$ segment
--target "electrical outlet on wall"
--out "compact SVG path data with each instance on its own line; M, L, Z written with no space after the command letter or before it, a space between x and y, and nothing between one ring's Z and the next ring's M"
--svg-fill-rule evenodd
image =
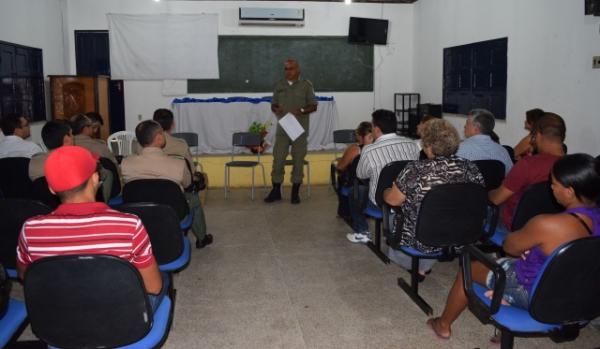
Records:
M600 69L600 56L594 56L593 59L593 69Z

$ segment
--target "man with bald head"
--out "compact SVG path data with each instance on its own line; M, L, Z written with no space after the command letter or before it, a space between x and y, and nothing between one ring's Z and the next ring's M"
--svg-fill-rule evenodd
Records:
M300 67L297 61L293 59L287 59L284 66L285 79L276 83L272 100L271 109L278 119L291 112L295 116L305 132L293 141L288 136L281 126L277 125L275 142L273 150L273 166L271 175L273 188L264 201L268 203L281 200L281 184L284 178L284 162L287 157L290 145L293 163L291 204L300 204L299 189L304 176L303 171L304 161L307 151L307 141L309 126L309 114L317 110L317 102L312 83L308 80L300 78Z

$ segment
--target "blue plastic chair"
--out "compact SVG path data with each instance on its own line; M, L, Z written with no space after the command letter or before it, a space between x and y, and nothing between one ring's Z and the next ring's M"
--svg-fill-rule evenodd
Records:
M506 275L502 267L476 247L466 246L463 255L464 286L469 299L469 308L483 324L491 323L501 330L501 349L513 349L514 336L550 336L556 343L576 339L580 329L593 319L600 316L600 279L598 275L600 268L600 237L587 237L564 244L555 250L547 259L532 286L528 309L502 305L501 302L504 291ZM473 282L470 268L472 258L477 259L493 271L495 279L494 295L490 301L484 294L488 289Z
M172 292L165 296L154 311L151 306L138 270L126 261L113 256L103 255L70 255L44 258L35 262L29 267L24 280L24 290L27 310L32 330L36 336L51 347L62 348L95 347L136 348L152 348L160 346L167 337L172 319L173 307Z
M178 271L187 266L190 260L190 241L184 236L179 228L177 217L173 209L169 206L163 204L149 203L128 203L114 208L120 211L137 215L142 221L151 241L154 255L161 271L170 272Z
M0 348L4 348L4 347L21 327L25 321L27 317L27 313L24 301L22 301L10 298L9 300L8 307L4 315L0 320Z
M398 278L398 284L419 307L422 311L431 316L433 312L432 308L418 293L419 273L419 259L445 259L450 260L458 254L462 246L476 242L483 236L486 213L487 193L483 187L474 183L459 183L457 184L444 184L435 186L429 190L422 201L416 225L415 238L424 245L440 248L435 253L425 253L412 247L398 245L390 247L397 249L411 257L411 283L409 284L402 278Z

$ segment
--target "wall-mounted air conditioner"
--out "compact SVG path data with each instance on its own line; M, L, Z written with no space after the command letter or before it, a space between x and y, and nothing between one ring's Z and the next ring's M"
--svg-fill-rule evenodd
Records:
M305 14L304 9L282 8L259 8L239 7L239 25L271 25L294 26L304 26Z

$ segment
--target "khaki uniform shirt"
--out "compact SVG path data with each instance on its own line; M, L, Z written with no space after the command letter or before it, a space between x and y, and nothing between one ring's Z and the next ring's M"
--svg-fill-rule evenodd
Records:
M284 115L295 109L304 107L310 105L316 105L318 104L312 83L308 80L300 78L290 85L286 79L282 80L275 84L272 102L274 104L278 104L283 109ZM305 113L298 117L298 121L306 131L308 134L309 118L309 114Z
M119 166L117 161L113 153L109 149L105 141L97 139L94 139L88 136L81 134L74 136L74 145L82 147L88 149L89 151L102 157L107 158L113 162L118 168Z
M46 161L50 154L51 153L39 153L34 155L31 159L29 165L29 170L28 170L31 181L33 181L37 179L45 176L44 170L44 166Z
M135 155L129 156L123 159L121 166L124 182L127 183L139 179L165 179L170 180L178 184L182 189L188 187L191 183L191 177L183 159L171 158L160 149L155 147L147 147L140 150L140 155Z
M194 162L189 148L186 141L180 138L174 137L167 132L164 132L166 143L165 147L163 148L163 152L168 155L175 155L180 156L185 158L189 165L192 171L194 171Z

